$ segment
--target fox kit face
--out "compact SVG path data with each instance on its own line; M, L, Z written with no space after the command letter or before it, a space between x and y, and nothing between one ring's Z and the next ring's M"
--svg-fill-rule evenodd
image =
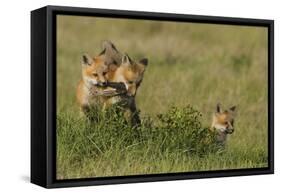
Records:
M138 62L137 63L131 60L128 55L124 55L122 59L122 63L121 63L120 67L117 68L114 74L114 79L113 77L114 82L122 82L125 84L127 91L127 95L131 96L135 96L136 94L136 92L142 81L146 66L147 66L148 62L148 60L144 58Z
M99 86L105 86L107 82L106 77L106 75L109 71L109 67L105 62L105 57L102 55L92 58L87 55L83 55L82 60L82 74L83 80L86 84L90 85Z
M234 119L236 111L236 106L234 106L224 111L221 110L221 107L219 103L216 108L216 111L213 117L213 119L212 128L217 130L219 133L230 134L234 132Z

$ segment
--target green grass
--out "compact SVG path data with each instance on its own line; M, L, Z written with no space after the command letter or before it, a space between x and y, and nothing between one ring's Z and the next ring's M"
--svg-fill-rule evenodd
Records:
M57 141L57 177L61 179L101 176L117 176L138 174L177 172L190 171L263 167L267 167L267 34L267 29L262 27L248 27L225 25L201 24L145 21L108 19L85 17L58 16L57 41L58 46L57 61ZM94 56L101 51L101 41L107 39L112 40L120 51L126 52L135 60L146 57L150 60L142 83L137 94L137 105L141 112L141 116L144 123L139 131L132 130L122 121L122 117L114 114L104 117L107 113L98 113L101 118L99 123L91 123L79 114L79 110L75 100L75 92L77 84L81 76L81 56L85 51ZM212 114L218 101L227 107L238 105L235 123L235 131L228 140L226 148L221 151L213 150L212 144L206 145L200 141L204 136L203 130L210 126ZM194 110L199 110L202 115L195 119L185 116L186 104L191 104ZM172 115L171 105L177 106L176 111L186 119L176 117L169 120L175 125L166 126L164 121ZM198 122L198 127L188 123L189 120ZM202 145L207 147L203 150ZM152 120L152 124L147 121ZM193 152L189 150L198 150Z

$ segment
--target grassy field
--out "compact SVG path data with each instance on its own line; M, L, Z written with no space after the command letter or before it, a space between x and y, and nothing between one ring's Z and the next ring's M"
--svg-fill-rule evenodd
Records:
M162 22L108 19L85 17L59 16L57 24L57 178L61 179L142 174L228 169L263 167L267 167L267 56L267 29L262 27L248 27L224 25ZM111 40L120 51L128 53L135 60L147 57L149 62L144 78L137 95L137 105L140 110L143 123L138 132L132 130L122 122L122 117L113 111L107 119L101 114L99 123L90 123L79 114L79 110L75 97L76 87L81 75L81 55L86 52L93 56L101 52L101 44L102 40ZM211 125L212 114L218 101L227 108L233 105L238 105L235 123L235 132L229 137L225 150L215 151L211 147L202 143L202 131ZM158 118L160 113L165 118L173 118L174 126ZM179 117L170 117L177 114Z

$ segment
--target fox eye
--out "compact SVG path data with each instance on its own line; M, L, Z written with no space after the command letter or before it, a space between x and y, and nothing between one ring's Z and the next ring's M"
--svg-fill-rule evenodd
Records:
M131 81L128 81L128 84L133 84L135 82Z
M97 77L99 75L97 73L93 73L93 76Z
M108 72L103 72L102 74L104 77L107 73Z
M225 125L229 124L227 123L229 122L224 122Z

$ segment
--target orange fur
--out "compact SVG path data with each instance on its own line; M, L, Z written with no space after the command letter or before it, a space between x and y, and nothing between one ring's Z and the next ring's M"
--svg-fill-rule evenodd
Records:
M227 134L230 134L234 132L234 120L236 112L236 107L234 106L224 111L221 111L220 104L218 104L217 107L217 111L214 113L211 128L209 128L213 131L215 131L218 133L217 140L221 142L225 142L226 140Z
M113 74L112 79L108 81L118 82L122 82L126 85L127 91L127 95L131 96L135 96L138 88L140 85L142 81L145 69L147 64L147 59L145 63L141 62L136 62L132 61L129 57L125 55L123 58L123 61L121 65L116 70Z
M101 86L107 82L106 76L110 70L109 66L105 63L105 57L106 56L102 55L92 58L88 56L84 55L83 57L82 72L82 79L79 81L76 93L77 100L81 108L85 107L89 107L98 103L103 103L105 99L103 98L105 97L99 96L94 94L95 91L101 93L104 88L105 87Z

